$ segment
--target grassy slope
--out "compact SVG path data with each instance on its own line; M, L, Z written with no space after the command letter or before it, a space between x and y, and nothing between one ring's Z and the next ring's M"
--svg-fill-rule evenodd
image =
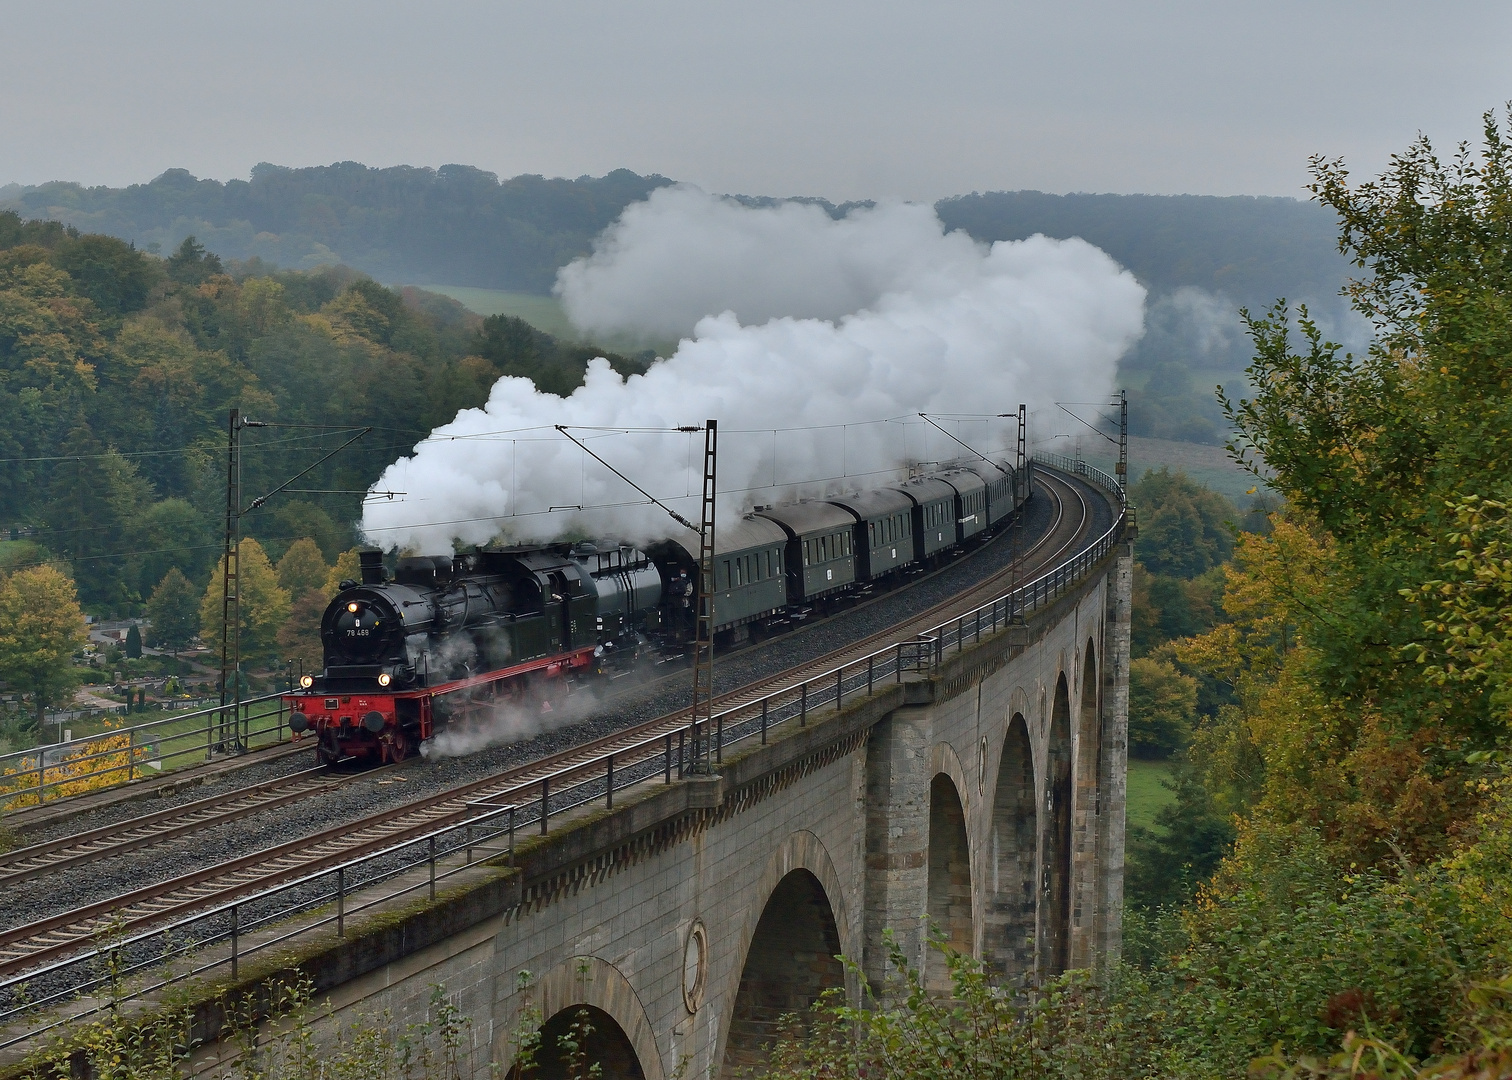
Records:
M579 336L568 321L560 304L555 297L474 287L426 284L419 288L452 298L480 316L507 315L521 318L536 328L561 339L574 340Z
M1136 481L1147 471L1167 464L1173 471L1180 469L1193 480L1225 495L1242 507L1250 503L1245 493L1259 483L1253 475L1239 468L1222 446L1136 437L1129 437L1130 481ZM1088 431L1081 444L1083 456L1090 463L1111 473L1116 456L1116 449ZM1070 439L1051 440L1043 449L1062 454L1074 452Z
M1129 827L1139 826L1153 828L1157 811L1174 801L1174 793L1161 784L1170 774L1169 762L1162 761L1130 760L1128 766L1128 781L1126 822Z

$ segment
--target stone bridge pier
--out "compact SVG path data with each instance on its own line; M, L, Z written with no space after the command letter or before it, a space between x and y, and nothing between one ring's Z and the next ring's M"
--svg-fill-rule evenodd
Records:
M879 686L876 693L776 730L770 742L727 755L719 775L629 789L613 808L554 824L551 834L517 850L515 867L491 866L432 901L354 929L299 961L333 1002L335 1020L387 1011L400 1024L424 1019L431 986L441 985L472 1022L469 1066L476 1077L510 1063L522 1015L540 1014L548 1041L583 1016L593 1025L587 1048L609 1077L720 1079L763 1059L784 1014L803 1011L827 988L862 989L836 955L850 957L875 988L886 981L889 938L935 987L947 986L946 966L926 942L931 926L953 948L979 958L1003 980L1032 983L1071 968L1102 968L1120 953L1131 561L1127 544L1117 544L1088 577L1024 624L999 631L946 656L931 677ZM565 1068L548 1049L540 1072L551 1079Z

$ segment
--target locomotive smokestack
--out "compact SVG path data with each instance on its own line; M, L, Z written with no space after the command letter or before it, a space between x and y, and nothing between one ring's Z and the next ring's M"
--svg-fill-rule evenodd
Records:
M359 552L362 583L368 585L382 584L385 576L382 551L375 549L367 549Z

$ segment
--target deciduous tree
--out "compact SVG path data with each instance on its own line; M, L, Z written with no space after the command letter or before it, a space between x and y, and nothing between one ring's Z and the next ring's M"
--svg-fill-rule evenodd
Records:
M321 619L330 599L321 589L311 589L304 592L293 604L288 618L278 632L277 641L281 657L294 663L296 670L319 672L323 667L323 650L320 634Z
M1196 679L1180 673L1169 660L1146 657L1131 660L1129 670L1129 751L1132 756L1144 758L1167 758L1187 745L1196 717L1198 690Z
M354 547L342 553L336 561L327 579L324 590L328 597L334 597L340 590L340 582L345 580L360 581L361 575L359 549Z
M292 544L277 565L278 584L293 598L301 598L311 590L322 591L330 572L314 540L303 537Z
M0 583L0 675L15 688L32 696L36 723L39 729L46 707L59 704L79 680L71 657L87 640L83 615L78 605L74 583L56 568L46 565L18 571Z
M240 641L243 658L250 660L270 658L276 647L277 632L288 617L291 605L288 593L279 586L276 573L261 545L251 538L241 541L239 552ZM223 596L223 580L225 561L223 556L212 576L200 604L201 633L207 640L218 641L224 627Z

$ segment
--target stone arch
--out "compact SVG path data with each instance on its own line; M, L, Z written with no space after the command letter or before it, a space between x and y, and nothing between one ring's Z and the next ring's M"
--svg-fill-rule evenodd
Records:
M860 942L855 939L845 903L842 881L826 848L817 835L807 830L799 830L788 835L769 858L760 878L749 895L770 898L781 880L797 869L807 870L818 880L830 905L843 951L848 955L860 955ZM743 965L765 907L752 904L746 910L745 921L738 939L743 950L739 961ZM720 989L725 1000L732 1000L739 987L740 969L739 964L730 970Z
M1095 643L1089 638L1082 652L1079 703L1075 732L1072 824L1073 834L1069 964L1075 968L1088 968L1093 965L1095 940L1100 913L1097 901L1097 866L1099 826L1102 801L1102 716L1099 672L1097 667Z
M964 808L956 782L947 772L936 772L931 780L926 905L926 913L935 931L944 935L945 943L958 952L971 955L974 943L970 846L966 828ZM943 992L950 990L949 970L944 957L936 949L926 949L923 967L926 984L932 989Z
M841 935L834 911L821 880L807 868L797 867L785 874L770 892L749 941L740 970L740 982L732 1000L719 1073L722 1078L733 1077L745 1070L761 1067L773 1041L782 1033L781 1016L806 1012L824 991L845 986L845 969L837 957L841 950Z
M590 1038L590 1052L602 1055L604 1077L628 1077L643 1080L664 1080L665 1074L653 1027L641 1000L628 979L613 965L595 956L576 956L558 965L541 978L533 990L546 1025L545 1035L559 1034L552 1024L565 1031L581 1008L586 1008L596 1034ZM512 1025L500 1031L494 1059L503 1061L508 1055L508 1033ZM540 1076L545 1079L557 1075L548 1071L544 1056ZM622 1071L610 1072L610 1063Z
M1067 969L1069 964L1072 834L1072 747L1069 690L1066 676L1063 671L1057 680L1052 706L1046 755L1043 827L1041 834L1041 901L1039 974L1043 977L1051 977Z
M930 775L944 774L953 785L962 809L963 816L968 820L974 812L973 800L974 782L970 779L974 772L969 773L952 745L946 741L933 745L930 762Z
M1012 714L1000 756L993 796L989 838L987 900L984 906L983 958L990 970L1005 978L1026 978L1034 969L1036 896L1035 869L1037 850L1038 820L1033 753L1027 723L1022 712Z
M647 1080L628 1036L612 1016L594 1006L580 1004L563 1009L552 1016L543 1025L535 1075L540 1080L566 1080L576 1072L563 1042L568 1035L582 1042L583 1065L589 1067L597 1065L603 1080Z

